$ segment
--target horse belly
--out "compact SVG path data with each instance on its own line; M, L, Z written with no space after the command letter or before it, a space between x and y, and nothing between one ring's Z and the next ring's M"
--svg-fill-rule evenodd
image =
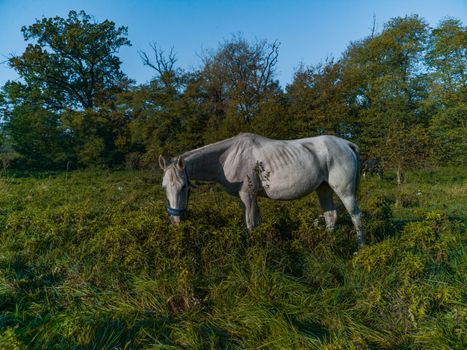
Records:
M281 169L281 171L277 171L271 172L267 178L261 177L262 186L269 198L283 200L288 200L300 198L310 193L316 189L323 180L320 173L302 166L298 166L296 167L291 167L288 169Z

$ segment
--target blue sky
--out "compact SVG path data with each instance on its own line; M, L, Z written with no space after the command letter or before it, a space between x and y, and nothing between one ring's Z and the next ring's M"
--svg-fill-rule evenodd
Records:
M277 40L281 43L277 68L277 77L283 86L290 82L298 65L302 62L306 65L316 64L330 56L339 57L350 42L361 39L370 33L374 13L376 17L377 28L381 29L384 23L392 17L419 14L432 26L436 26L442 18L449 16L461 19L465 26L467 22L467 0L461 0L372 0L330 0L326 1L282 0L229 0L201 0L197 1L181 0L139 0L79 0L0 0L0 87L9 79L16 79L17 75L6 65L5 60L12 54L21 54L26 46L20 31L21 26L34 23L36 18L58 16L66 17L69 10L84 10L98 20L110 19L120 26L127 26L132 47L122 48L119 55L123 62L122 69L131 78L140 83L148 81L153 74L150 68L143 66L138 55L138 49L150 52L149 43L156 42L163 49L168 50L173 46L180 67L189 70L201 66L200 54L206 50L215 49L219 43L239 32L248 40L265 39L272 41Z

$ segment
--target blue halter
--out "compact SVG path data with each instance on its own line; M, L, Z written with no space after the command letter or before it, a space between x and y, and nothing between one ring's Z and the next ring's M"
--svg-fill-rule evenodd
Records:
M168 206L166 208L169 215L174 216L179 216L181 217L186 215L187 209L180 209L172 208Z

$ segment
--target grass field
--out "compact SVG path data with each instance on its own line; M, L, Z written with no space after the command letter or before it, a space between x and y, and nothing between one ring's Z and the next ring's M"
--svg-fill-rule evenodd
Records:
M350 219L341 206L337 230L333 234L313 225L320 212L315 195L296 201L282 203L261 198L262 224L247 238L239 202L212 185L201 184L190 199L189 220L178 226L168 226L159 173L96 170L83 172L38 174L31 177L3 176L0 185L0 349L464 349L467 345L465 290L467 273L466 234L467 193L466 169L445 168L408 173L405 184L397 187L391 173L383 180L372 178L362 179L360 201L364 215L368 245L355 256L356 242Z

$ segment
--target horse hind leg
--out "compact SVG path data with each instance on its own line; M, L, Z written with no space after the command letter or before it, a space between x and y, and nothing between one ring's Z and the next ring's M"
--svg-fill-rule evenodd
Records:
M324 216L326 225L326 228L330 231L334 231L335 225L337 218L337 212L335 209L333 201L333 191L327 183L323 182L316 190L320 204L320 205L324 212Z
M350 215L353 223L356 230L358 247L361 248L365 245L364 233L363 228L360 209L358 207L355 194L341 194L337 191L336 193L339 197Z

